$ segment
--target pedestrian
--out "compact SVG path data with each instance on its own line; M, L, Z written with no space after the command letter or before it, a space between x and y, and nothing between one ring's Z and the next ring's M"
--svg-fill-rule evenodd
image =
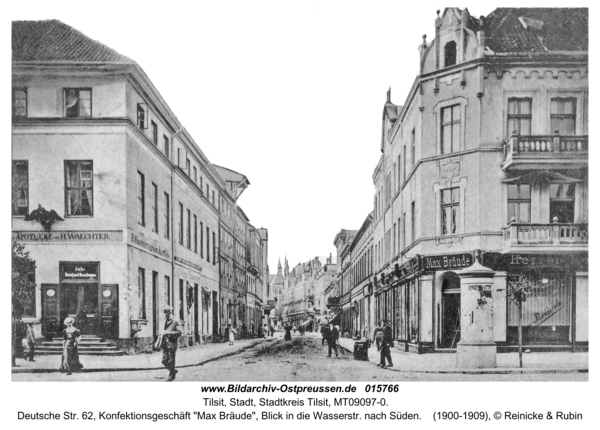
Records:
M324 322L321 323L321 327L320 332L322 336L322 346L324 346L326 341L327 341L327 333L329 329L329 320L325 318Z
M236 329L231 327L230 323L228 326L228 330L229 344L230 346L234 344Z
M285 341L289 341L292 339L291 332L290 334L291 327L288 325L287 325L284 327L285 331L284 339Z
M31 323L27 323L26 339L28 348L28 352L27 357L29 362L35 362L34 356L35 354L35 334L33 328L33 324Z
M381 320L378 325L376 325L374 332L373 337L376 343L377 349L379 352L381 343L383 336L383 324Z
M328 357L331 357L332 349L335 351L336 358L338 357L337 342L339 338L339 331L337 327L332 324L330 324L327 334L328 350Z
M269 330L270 328L270 334L272 338L274 335L274 330L275 332L273 325L270 325Z
M392 331L388 321L384 320L383 324L384 326L383 330L383 334L380 348L377 349L380 350L380 364L377 366L384 368L393 367L392 359L391 357L390 348L393 347ZM386 358L389 364L386 367Z
M251 335L254 336L255 334L255 325L254 321L252 321L251 328Z
M245 322L242 325L242 333L241 331L242 338L245 338L247 335L247 326Z
M12 343L11 341L12 349L12 355L11 359L13 367L18 366L16 362L16 358L23 358L23 339L25 335L25 332L22 321L23 310L21 306L13 304L13 310L11 323L11 327Z
M164 307L165 320L164 327L162 334L162 348L163 354L162 359L162 363L169 371L169 375L167 382L173 381L175 379L178 372L176 369L176 354L178 347L178 339L182 334L181 323L173 315L171 306Z
M71 375L74 372L80 372L83 367L79 359L78 344L78 339L81 335L80 330L73 326L75 321L73 317L68 317L63 321L66 327L63 331L63 352L61 362L60 371L67 372L67 375Z

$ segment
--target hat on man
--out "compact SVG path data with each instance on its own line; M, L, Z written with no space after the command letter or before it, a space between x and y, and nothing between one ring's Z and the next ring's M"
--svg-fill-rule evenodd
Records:
M173 312L172 311L172 307L168 306L166 306L163 311L165 314Z
M67 325L72 325L75 321L73 317L68 317L64 320L64 324Z

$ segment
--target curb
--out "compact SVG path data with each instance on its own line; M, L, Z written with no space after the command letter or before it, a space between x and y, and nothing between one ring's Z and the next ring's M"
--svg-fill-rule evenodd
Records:
M438 374L470 374L474 375L493 374L551 374L584 373L589 373L589 368L564 369L526 369L514 368L478 369L451 369L429 370L419 370L417 369L405 370L393 368L386 368L386 370L402 373L415 373ZM339 347L353 356L353 352L344 347L340 343Z
M164 370L163 365L158 367L146 367L114 368L99 368L83 369L78 373L90 373L113 372L138 371L143 371ZM262 342L255 342L237 350L218 355L197 363L188 364L177 366L178 369L184 368L201 366L217 360L235 355L248 349L254 346ZM16 368L12 368L12 374L33 373L61 373L60 369L39 368L41 369ZM267 339L267 341L271 341L275 339Z

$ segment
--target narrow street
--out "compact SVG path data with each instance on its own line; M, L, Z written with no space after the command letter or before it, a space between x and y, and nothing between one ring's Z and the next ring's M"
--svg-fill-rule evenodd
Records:
M351 354L340 348L338 357L327 358L327 346L322 346L320 336L316 333L310 333L305 336L294 336L291 342L286 342L280 337L270 342L265 341L231 355L204 364L181 367L177 376L177 381L220 382L243 381L253 382L272 381L298 382L321 381L361 381L365 382L378 381L548 381L548 374L475 374L406 372L380 369L374 362L356 361ZM60 373L41 373L13 374L13 381L165 381L168 373L164 370L95 372L67 375ZM553 381L588 381L588 373L552 374Z

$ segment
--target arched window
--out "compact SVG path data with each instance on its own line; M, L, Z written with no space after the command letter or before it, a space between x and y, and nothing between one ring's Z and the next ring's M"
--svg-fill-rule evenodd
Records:
M444 67L452 66L452 65L456 64L456 58L457 46L455 41L451 41L447 43L446 44L444 48Z

